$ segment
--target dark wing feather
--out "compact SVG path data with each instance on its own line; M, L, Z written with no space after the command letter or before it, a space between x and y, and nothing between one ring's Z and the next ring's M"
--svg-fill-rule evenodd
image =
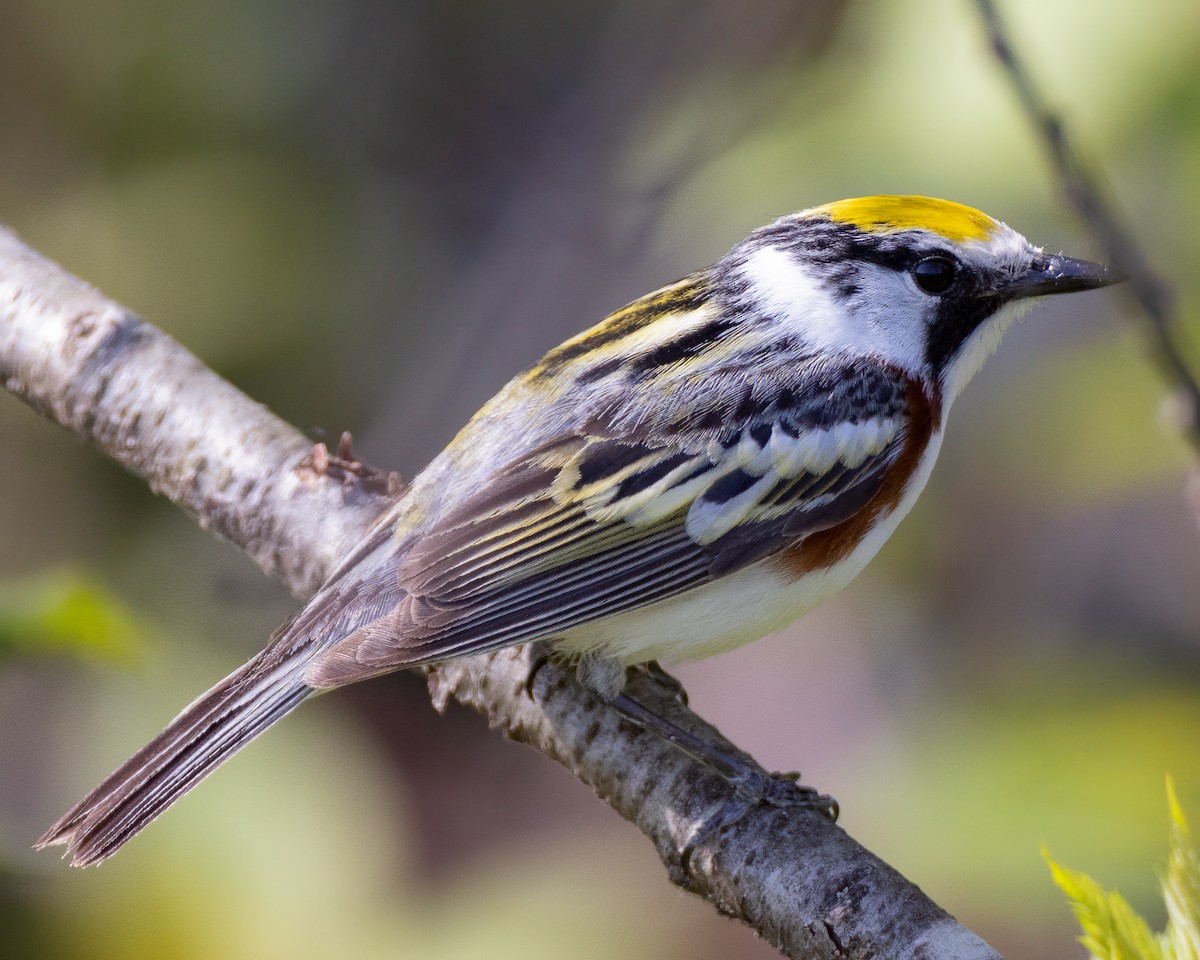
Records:
M560 633L578 625L684 593L774 553L808 535L844 521L874 498L904 439L904 407L892 398L877 417L817 426L801 414L762 403L719 432L700 430L685 419L645 439L593 434L570 436L522 458L494 476L486 491L441 517L407 552L396 570L403 597L391 614L342 641L310 666L305 680L317 687L335 686L406 666L471 654ZM828 417L829 405L814 405L814 416ZM897 376L895 390L900 397L906 383Z

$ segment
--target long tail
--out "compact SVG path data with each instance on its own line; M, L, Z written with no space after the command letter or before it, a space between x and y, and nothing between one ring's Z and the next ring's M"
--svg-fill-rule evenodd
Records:
M344 560L328 582L293 620L283 626L265 649L182 711L161 733L72 808L39 839L36 848L65 844L75 866L87 866L110 856L217 767L316 691L303 681L306 668L322 650L388 612L400 596L399 586L391 572L395 547L390 524L382 522Z
M157 736L65 814L36 843L37 848L66 844L74 866L86 866L108 857L243 746L297 706L314 691L300 679L309 659L303 655L281 661L267 649L226 678L188 707Z

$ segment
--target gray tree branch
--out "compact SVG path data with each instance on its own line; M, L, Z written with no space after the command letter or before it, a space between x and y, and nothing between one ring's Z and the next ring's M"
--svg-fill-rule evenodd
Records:
M339 556L361 538L397 489L364 479L352 469L330 469L305 436L213 373L172 339L25 246L16 236L0 227L0 380L17 397L117 461L214 532L245 551L265 570L305 596L317 588ZM427 671L430 694L439 709L452 697L480 712L491 726L559 761L653 842L673 882L708 899L720 912L743 921L791 958L908 958L970 960L1000 957L986 943L956 922L905 879L816 811L755 806L736 819L723 816L736 800L728 784L667 743L627 724L616 712L593 698L556 664L539 664L536 648L518 647L483 657L452 661ZM632 693L674 722L722 744L727 742L652 677L635 678Z

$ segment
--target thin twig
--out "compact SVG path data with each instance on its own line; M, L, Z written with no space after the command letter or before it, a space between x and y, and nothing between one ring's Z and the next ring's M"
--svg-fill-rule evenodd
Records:
M1176 299L1170 287L1155 271L1143 250L1106 201L1093 175L1086 168L1067 135L1062 118L1053 112L1017 53L993 0L974 0L992 50L1010 80L1021 105L1044 146L1065 195L1072 204L1102 250L1111 267L1128 277L1128 288L1146 317L1145 328L1151 351L1162 372L1184 400L1187 407L1181 423L1183 434L1200 454L1200 380L1183 351ZM1194 357L1194 348L1187 351Z

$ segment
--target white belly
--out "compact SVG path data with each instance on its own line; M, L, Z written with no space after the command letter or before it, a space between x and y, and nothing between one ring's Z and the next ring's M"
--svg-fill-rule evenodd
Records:
M927 454L915 472L894 512L878 521L850 554L838 563L793 580L768 559L679 596L574 628L563 635L556 645L565 653L595 655L633 664L653 660L672 662L699 659L729 650L782 629L848 584L876 554L912 506L927 480L941 443L941 432L932 434Z

